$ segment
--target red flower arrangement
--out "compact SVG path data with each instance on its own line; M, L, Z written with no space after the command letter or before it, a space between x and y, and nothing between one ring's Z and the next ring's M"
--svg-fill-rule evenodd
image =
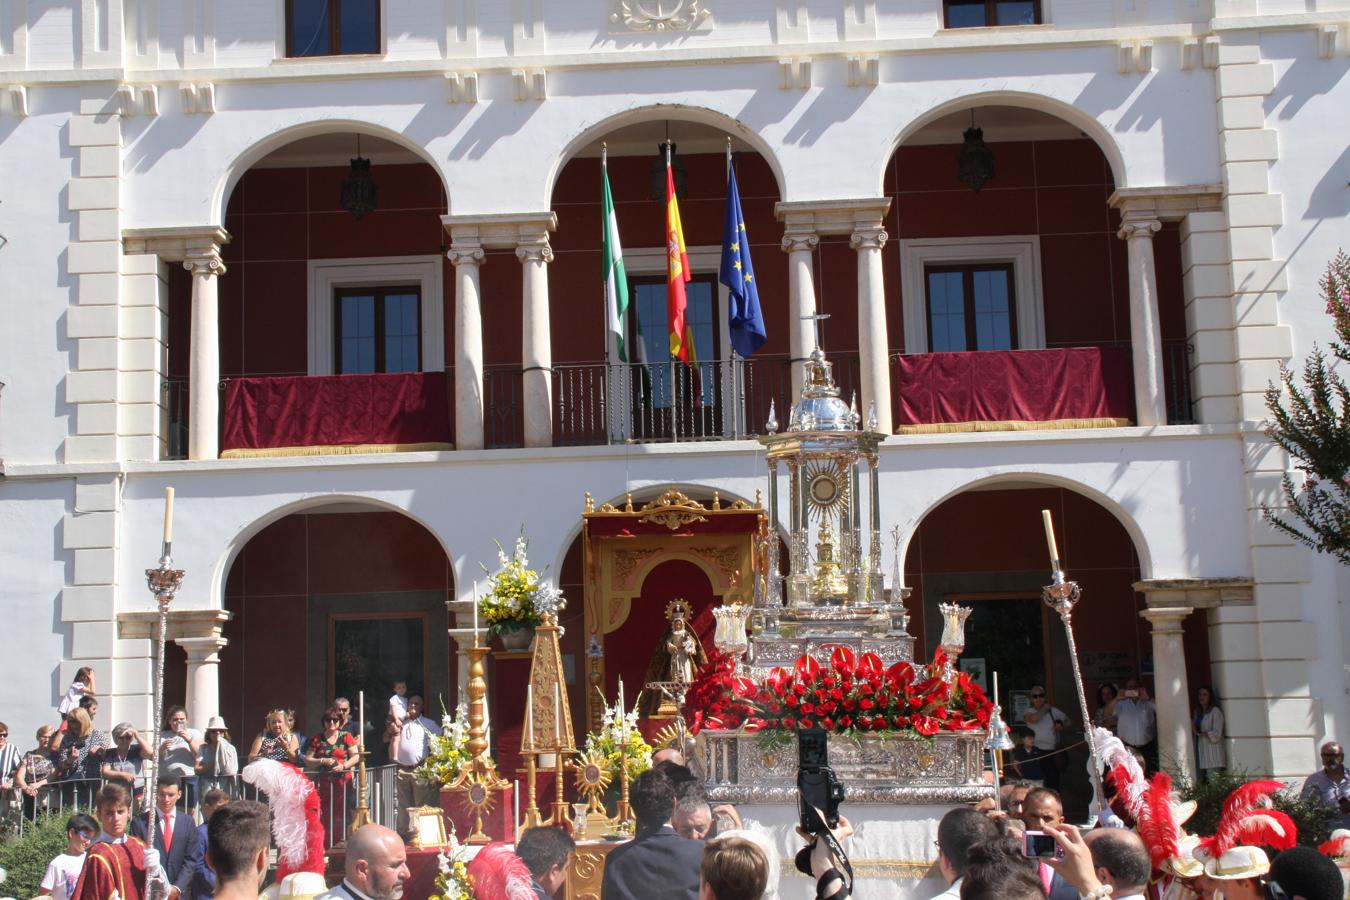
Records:
M791 670L775 667L761 683L735 673L734 659L714 650L686 692L685 713L692 734L704 729L742 730L749 733L767 729L821 728L829 732L910 732L927 738L941 731L961 732L987 728L993 707L983 690L963 672L950 682L943 678L945 657L939 649L932 663L920 668L903 661L886 668L875 653L865 653L858 657L848 647L834 647L827 667L813 656L802 656Z

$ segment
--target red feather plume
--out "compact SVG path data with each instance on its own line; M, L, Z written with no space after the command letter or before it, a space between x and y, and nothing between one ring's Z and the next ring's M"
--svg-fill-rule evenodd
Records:
M1234 790L1225 801L1224 808L1216 827L1215 835L1200 840L1199 848L1216 859L1238 844L1242 837L1242 819L1265 801L1270 795L1284 787L1283 783L1271 780L1262 780L1248 783Z
M1166 860L1181 855L1178 840L1179 828L1171 805L1172 779L1166 772L1159 772L1153 776L1146 791L1144 813L1138 825L1139 835L1149 851L1154 870L1159 869Z
M1350 837L1344 836L1340 837L1334 837L1325 842L1317 848L1320 853L1333 859L1339 858L1347 854L1350 849Z
M1240 832L1243 840L1247 845L1268 846L1278 850L1284 850L1295 846L1297 839L1297 827L1287 814L1274 809L1253 811L1242 818L1240 826Z

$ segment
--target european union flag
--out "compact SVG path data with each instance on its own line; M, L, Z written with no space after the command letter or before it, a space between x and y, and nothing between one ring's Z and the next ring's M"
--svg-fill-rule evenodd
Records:
M730 166L724 232L724 242L719 277L719 281L727 286L730 292L728 307L730 339L734 349L741 357L749 357L763 345L767 336L752 265L749 242L744 223L734 169Z

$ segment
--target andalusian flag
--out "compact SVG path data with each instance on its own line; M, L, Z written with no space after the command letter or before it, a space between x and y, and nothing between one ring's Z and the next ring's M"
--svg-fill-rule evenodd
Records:
M602 242L603 252L603 267L608 326L614 338L619 362L629 362L626 341L629 302L628 285L621 247L616 215L607 170L607 155L602 158L603 206Z
M670 357L685 362L692 362L692 334L687 327L685 316L687 305L685 283L692 279L680 217L671 166L671 146L666 143L666 184L667 298Z

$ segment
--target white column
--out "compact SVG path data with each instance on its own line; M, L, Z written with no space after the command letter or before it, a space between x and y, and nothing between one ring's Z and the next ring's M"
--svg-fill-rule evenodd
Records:
M808 232L789 232L783 237L781 245L789 259L789 324L792 392L788 402L794 402L801 392L804 380L804 361L815 347L815 322L802 317L816 314L816 308L813 270L813 254L819 242L818 235ZM764 423L751 423L757 430Z
M189 459L216 459L219 454L219 385L220 375L219 352L218 276L226 272L218 251L214 248L189 252L182 265L192 273L191 303L190 394Z
M186 708L190 727L203 730L210 717L219 715L219 652L228 644L228 640L217 633L211 636L178 638L174 641L185 650L187 657Z
M1165 402L1155 260L1153 246L1153 235L1161 228L1161 222L1148 213L1137 213L1125 210L1118 235L1127 241L1131 337L1136 405L1136 425L1152 426L1167 423Z
M541 239L521 243L515 252L522 264L522 288L523 306L522 329L522 358L524 367L522 389L524 443L525 447L548 447L552 445L553 376L552 367L548 277L547 265L554 257L545 234Z
M447 252L447 257L455 267L456 275L454 392L455 396L455 448L464 450L483 449L484 443L483 359L479 267L484 262L485 252L476 244L462 245L458 243Z
M1152 624L1156 720L1160 766L1174 776L1195 777L1193 742L1191 729L1190 700L1184 648L1182 622L1193 610L1193 607L1148 607L1139 614Z
M860 372L862 391L859 411L865 422L874 403L878 430L886 435L892 432L892 420L887 327L881 250L889 235L878 225L859 229L852 234L850 244L857 251Z

